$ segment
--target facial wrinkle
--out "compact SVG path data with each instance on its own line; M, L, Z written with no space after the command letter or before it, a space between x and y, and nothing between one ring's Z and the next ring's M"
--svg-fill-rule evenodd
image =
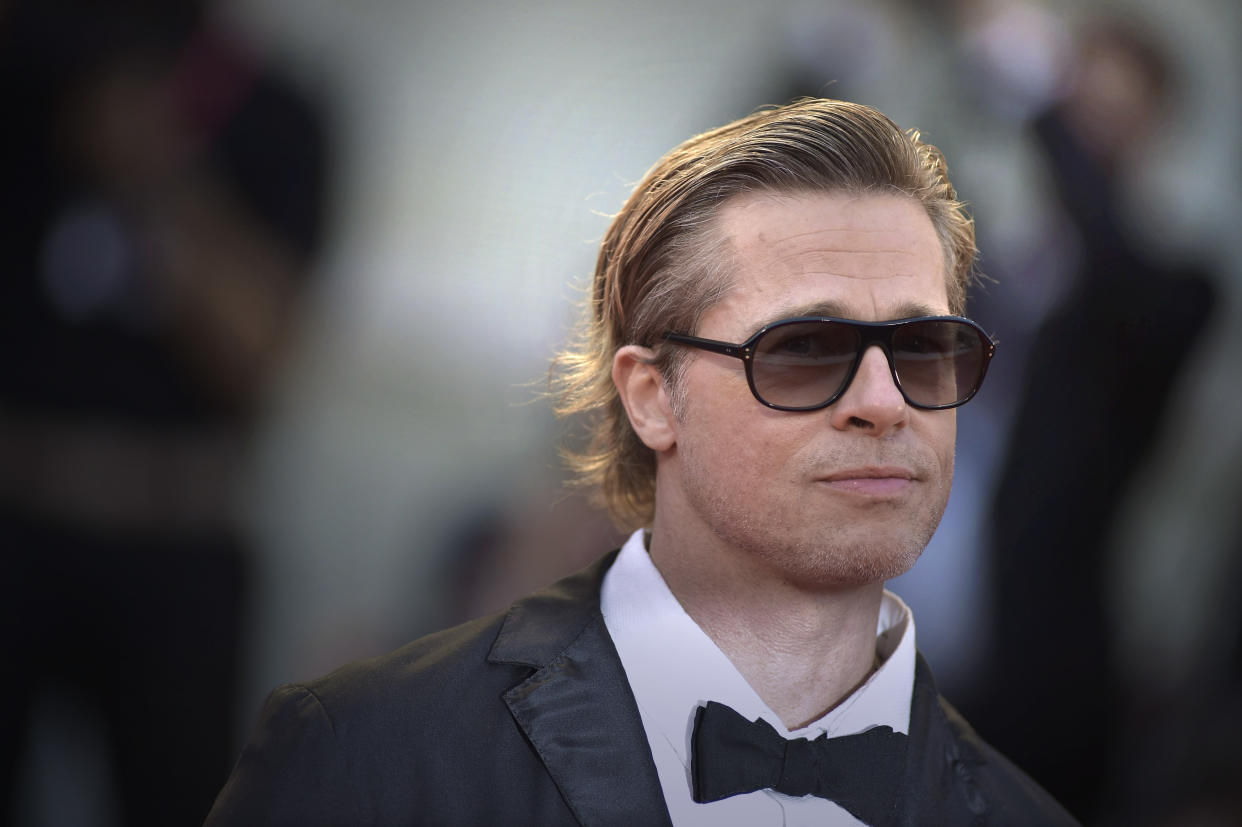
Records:
M777 238L770 238L767 234L760 232L755 235L754 242L777 246L797 241L810 236L822 235L831 236L842 234L857 235L862 236L880 234L892 235L892 230L885 227L872 229L866 228L844 227L840 228L819 228L782 235Z

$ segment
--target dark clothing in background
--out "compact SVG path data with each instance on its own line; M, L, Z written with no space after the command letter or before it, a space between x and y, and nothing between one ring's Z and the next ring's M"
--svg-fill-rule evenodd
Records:
M988 704L967 708L982 733L1042 781L1065 806L1089 818L1097 809L1117 746L1126 690L1115 673L1110 622L1104 600L1111 577L1105 566L1109 537L1129 479L1146 459L1160 433L1167 402L1211 313L1213 294L1209 280L1195 266L1162 264L1125 229L1116 174L1088 155L1054 111L1035 124L1066 213L1078 230L1082 260L1073 289L1042 325L1031 347L1023 396L1018 405L993 509L991 551L996 646L989 658ZM1013 715L1013 709L1038 709L1039 715ZM1066 748L1065 732L1074 732L1073 748Z
M233 539L222 537L172 543L127 539L111 541L7 511L0 514L6 552L0 614L5 639L1 650L6 676L1 694L4 742L5 824L13 818L12 786L29 716L43 693L52 692L59 712L66 703L79 703L98 713L116 800L123 810L123 824L191 824L199 822L210 803L212 780L223 778L231 749L247 557ZM81 790L59 789L61 796L81 796Z
M388 655L345 667L315 682L278 688L267 702L253 738L215 804L207 825L451 824L456 825L669 825L668 813L637 706L600 611L600 588L615 551L589 568L517 603L505 612L422 638ZM912 705L908 759L900 789L893 791L892 825L1068 825L1077 823L1033 781L983 741L937 693L928 666L919 655Z
M17 818L19 769L32 746L31 715L41 695L69 698L100 723L121 824L200 823L230 765L250 554L232 519L235 475L258 401L254 394L222 393L208 378L210 366L192 352L198 341L166 299L175 278L163 271L162 244L181 241L173 212L185 211L289 253L289 275L301 276L321 237L327 149L323 124L307 102L228 38L202 28L193 3L145 8L78 2L17 2L0 15L0 91L7 111L0 141L0 538L5 570L0 587L0 657L6 677L0 688L0 824ZM135 145L169 152L149 123L108 113L110 73L142 83L164 97L138 113L167 118L190 143L183 160L135 159L151 178L113 174L90 130L101 124L132 129ZM220 193L225 209L197 201L203 192ZM152 219L165 219L172 236L152 235ZM238 284L267 273L231 272ZM163 215L160 198L180 198Z

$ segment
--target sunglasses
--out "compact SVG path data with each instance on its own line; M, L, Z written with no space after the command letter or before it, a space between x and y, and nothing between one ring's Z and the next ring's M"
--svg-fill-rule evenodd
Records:
M780 320L762 328L743 343L735 344L666 331L663 337L671 342L742 359L752 394L763 405L782 411L813 411L832 405L847 390L868 347L879 346L886 356L896 386L911 407L928 410L955 408L969 401L981 386L996 344L973 320L955 316L931 316L879 322L865 322L826 317L803 317Z

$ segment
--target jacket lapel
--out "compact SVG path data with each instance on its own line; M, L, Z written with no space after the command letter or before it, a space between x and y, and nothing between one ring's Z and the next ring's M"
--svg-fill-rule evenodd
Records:
M959 743L947 720L932 674L920 652L917 657L911 716L906 769L892 824L904 825L941 824L985 824L989 817L989 806L975 779L972 763L961 751Z
M504 694L504 699L579 822L589 827L638 824L671 826L649 746L629 684L599 609L599 593L604 573L615 558L615 552L584 571L512 606L489 655L490 662L528 665L537 671Z

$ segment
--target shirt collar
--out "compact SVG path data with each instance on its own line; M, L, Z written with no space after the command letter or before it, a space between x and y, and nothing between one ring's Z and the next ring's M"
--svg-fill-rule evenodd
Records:
M822 731L832 737L859 732L878 725L889 725L897 732L908 733L915 664L914 624L910 609L895 595L885 590L877 623L877 654L882 662L875 672L843 702L811 724L792 732L788 731L712 640L683 609L655 567L645 547L642 529L630 536L605 578L601 592L601 609L608 629L617 649L650 736L658 730L686 761L695 709L710 699L726 704L750 720L762 717L785 737L817 737Z

